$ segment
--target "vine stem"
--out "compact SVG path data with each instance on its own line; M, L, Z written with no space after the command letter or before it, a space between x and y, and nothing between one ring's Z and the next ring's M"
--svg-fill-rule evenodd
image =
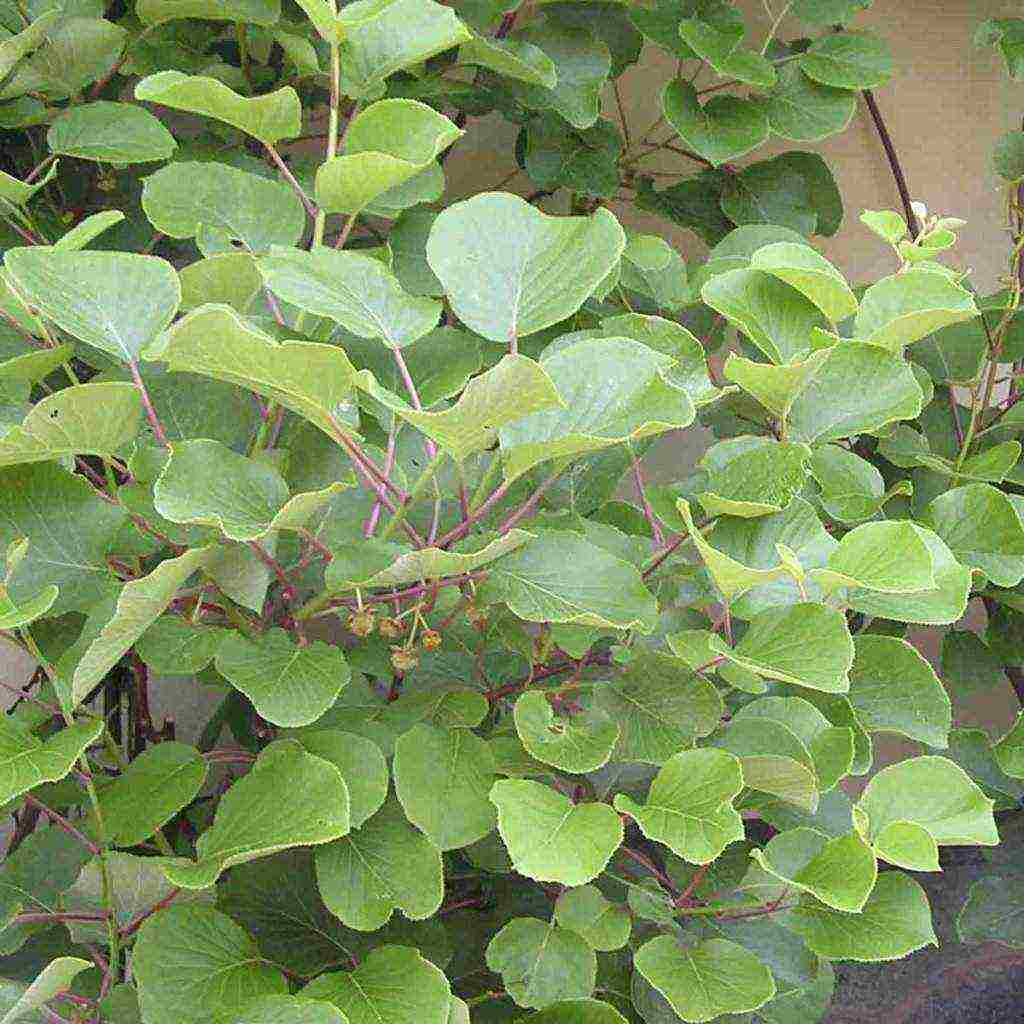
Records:
M389 433L385 458L384 473L385 477L389 477L394 467L395 460L398 423L398 418L395 416ZM364 536L367 540L374 535L381 513L383 505L378 488L378 495L364 528Z
M306 193L284 160L275 146L269 143L265 143L265 149L275 165L290 186L300 199L308 214L315 219L318 213L318 207Z
M536 509L541 499L546 492L556 481L560 476L562 471L560 468L548 476L534 491L527 500L500 525L498 529L499 534L506 534L525 517L533 513Z
M469 518L452 529L437 542L438 547L444 548L466 536L474 525L482 519L506 496L512 485L510 481L505 481L474 511L470 514Z
M472 581L479 581L486 577L486 572L478 571L434 581L429 584L421 583L404 589L381 594L363 596L362 605L385 604L420 598L442 587L461 587ZM295 613L295 617L305 619L312 618L334 607L357 607L359 603L353 598L339 598L327 593L322 593L309 601Z
M447 452L438 452L435 447L433 456L430 461L414 484L406 500L393 514L381 533L380 540L387 540L394 532L397 527L405 522L405 518L415 502L447 457Z
M157 440L163 447L171 447L156 412L145 384L141 376L137 360L131 360L128 365L134 383L140 394L147 417Z
M652 539L655 546L660 548L664 543L664 537L659 523L647 498L641 464L636 452L631 450L633 474L636 492L646 519L652 531Z
M94 856L100 856L101 850L99 846L87 837L58 812L54 811L37 799L29 794L23 798L26 805L34 808L46 816L57 826L80 843Z
M864 90L863 95L886 154L902 203L905 217L912 239L917 239L920 229L912 204L912 200L902 166L886 124L876 100L871 90Z

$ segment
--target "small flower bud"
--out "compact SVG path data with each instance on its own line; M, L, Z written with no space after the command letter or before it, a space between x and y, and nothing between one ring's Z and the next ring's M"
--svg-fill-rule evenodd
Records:
M348 629L357 636L362 637L367 637L373 632L375 623L375 617L373 611L365 608L352 613L348 622Z
M405 624L400 620L389 617L382 617L378 625L380 634L386 638L393 639L400 637L405 633Z
M409 648L401 646L392 646L391 663L394 669L401 674L415 669L419 664L419 653L413 648Z
M480 608L473 603L468 603L466 610L466 616L467 620L473 628L481 632L485 630L488 624L488 616L486 611Z
M442 639L441 634L433 630L425 630L421 636L421 642L424 649L428 651L433 651L439 648L442 644Z

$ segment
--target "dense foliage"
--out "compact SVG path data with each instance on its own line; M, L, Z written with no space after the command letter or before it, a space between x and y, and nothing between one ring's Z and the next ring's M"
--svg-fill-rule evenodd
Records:
M953 728L952 700L1024 679L1024 407L1021 398L1024 132L1010 132L997 149L1014 239L1003 290L980 297L950 254L961 222L911 206L860 216L879 241L879 279L852 287L812 243L839 230L843 201L814 142L845 130L861 102L890 142L871 92L894 72L886 42L849 24L868 0L775 0L767 33L722 0L528 3L505 0L284 0L143 0L105 10L101 0L0 0L0 552L0 630L40 665L0 724L0 800L13 825L0 876L0 1020L176 1024L454 1024L525 1019L540 1024L821 1021L834 994L833 961L893 961L936 941L927 897L913 873L935 871L944 845L996 846L1024 792L1024 722L995 742L979 729ZM506 183L446 204L445 160L475 119L495 112L516 127ZM1021 883L992 874L975 885L959 921L962 938L1024 944ZM649 129L604 117L645 44L679 59ZM184 704L199 686L220 694L216 712L191 744L151 720L150 677L177 677ZM654 484L643 460L660 436L704 425L715 435L698 465ZM692 231L711 251L690 265L660 236L623 230L611 200ZM1024 21L998 21L979 33L1024 78ZM921 626L945 627L940 678L907 637ZM899 733L913 756L876 771L874 734ZM774 136L801 147L764 160L754 152ZM648 171L653 154L679 156L678 174Z

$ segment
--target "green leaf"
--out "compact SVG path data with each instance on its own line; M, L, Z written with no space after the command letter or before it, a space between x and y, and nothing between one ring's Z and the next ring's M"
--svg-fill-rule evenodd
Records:
M86 748L94 742L103 731L103 719L89 719L77 722L48 737L45 741L41 740L8 713L0 721L0 802L7 802L45 782L57 782L67 774Z
M704 285L701 293L703 301L744 334L774 363L786 363L806 356L811 347L811 332L814 327L824 327L826 322L818 308L796 289L766 271L751 269L735 269L715 276Z
M85 248L100 235L126 220L125 214L118 210L106 210L87 215L70 230L64 234L55 243L55 248L75 251Z
M58 161L54 161L47 173L31 183L24 182L0 170L0 201L17 206L23 206L41 189L49 183L57 173ZM4 42L0 42L1 48Z
M349 434L357 412L352 386L356 371L341 348L336 346L295 341L279 342L252 327L231 308L221 305L203 306L182 318L147 353L147 360L165 362L170 370L194 373L235 384L275 401L312 422L331 437Z
M140 21L147 26L158 25L172 20L187 19L198 19L231 21L266 26L274 26L280 19L280 0L136 0L136 14Z
M635 970L663 995L680 1019L689 1022L709 1021L725 1013L743 1013L761 1007L775 995L775 984L769 968L742 946L724 939L711 939L694 946L683 946L675 935L661 935L649 941L635 952Z
M142 843L196 797L206 780L206 763L195 748L178 742L162 742L145 751L131 762L123 773L107 785L101 787L99 795L104 828L107 839L116 846L131 847Z
M475 34L472 39L460 47L458 57L459 64L480 66L505 76L550 90L554 89L558 81L558 75L554 61L539 47L530 42L520 39L497 39Z
M743 637L733 650L723 649L722 653L730 660L764 677L832 693L845 693L849 688L848 674L854 658L854 648L844 616L834 609L813 603L799 603L788 607L768 609L755 615Z
M30 304L74 337L129 363L137 361L140 351L169 325L179 305L181 292L177 275L169 263L157 257L117 252L63 251L42 246L8 249L5 254L5 266L16 287Z
M804 73L820 84L841 89L874 89L886 84L893 76L894 64L890 49L882 39L868 32L844 32L819 37L800 58L799 65Z
M273 92L255 97L243 97L215 78L199 75L187 75L177 70L168 70L149 75L136 84L134 94L137 100L155 103L175 109L210 117L230 125L268 145L298 136L301 132L301 105L297 93L288 85Z
M217 671L251 700L258 713L275 725L287 727L305 726L317 721L332 704L351 677L351 670L340 648L315 640L301 647L283 629L274 628L252 639L232 632L221 645L216 658Z
M811 301L831 323L836 323L854 314L859 306L855 295L836 268L810 246L778 241L756 251L751 258L750 267L769 273L790 285Z
M520 1021L532 1024L625 1024L625 1020L615 1008L607 1003L593 999L578 999L556 1002L540 1011L521 1018Z
M133 383L105 382L72 386L47 396L32 406L22 423L12 427L0 436L0 467L56 460L77 454L115 455L137 435L142 417L142 402Z
M888 871L880 874L870 897L859 914L850 914L831 909L806 896L797 908L790 912L788 925L802 936L811 950L828 960L851 960L861 962L894 961L928 945L939 945L932 926L931 913L926 893L915 880L899 871Z
M412 296L405 293L394 276L377 260L358 253L338 251L322 247L310 252L297 250L276 252L259 260L260 270L266 284L278 297L308 312L329 318L360 337L379 339L389 347L400 348L422 338L437 326L441 311L441 305L432 299Z
M153 488L154 507L161 515L172 522L213 526L233 541L255 541L274 531L302 529L316 512L348 485L338 482L322 490L289 497L287 484L275 468L265 463L236 454L220 442L211 440L172 441L170 456Z
M116 163L133 163L169 160L178 146L169 131L149 112L132 104L98 101L69 109L53 122L47 134L47 142L52 153L96 161Z
M143 179L142 207L154 229L173 238L195 238L204 255L227 254L244 255L236 252L234 243L240 243L257 254L265 252L275 245L290 246L297 244L305 228L306 216L300 199L288 186L228 165L214 162L178 161Z
M786 508L776 514L750 519L728 517L718 520L713 535L714 547L709 547L708 564L721 564L722 558L733 561L738 581L746 584L740 589L746 593L732 601L733 614L745 619L769 608L797 603L805 599L791 575L781 567L777 545L781 544L793 552L805 571L824 565L837 544L825 530L811 506L801 498L794 498ZM806 599L818 600L821 588L808 576L804 587Z
M624 794L617 794L614 803L615 809L632 817L647 838L667 845L674 853L692 863L707 864L716 859L728 844L743 838L745 828L732 802L744 786L740 760L728 752L712 749L681 751L669 759L655 777L643 806Z
M866 523L856 527L844 536L830 555L825 569L812 570L811 574L827 591L847 586L887 593L912 593L934 589L936 584L931 553L912 523L892 520Z
M670 311L678 310L691 301L691 292L687 278L686 265L682 258L664 239L656 235L639 235L630 233L619 269L619 287L636 292L651 299L657 308Z
M333 764L307 752L295 741L281 739L263 750L249 773L236 781L221 799L211 827L202 833L196 845L197 861L182 860L166 863L165 872L172 884L189 889L201 889L212 885L226 868L295 846L324 844L346 834L349 829L349 802L347 788L341 774ZM281 815L281 808L286 806L289 813Z
M992 752L999 766L1004 773L1016 778L1024 778L1024 718L1019 715L1013 727L993 745Z
M580 774L598 769L608 762L619 736L619 726L601 710L594 709L557 717L546 695L538 690L521 695L515 705L514 714L516 729L526 751L538 760L574 774Z
M776 79L774 67L762 54L743 49L739 45L742 39L742 28L735 32L730 24L727 31L698 19L688 18L680 22L679 31L683 39L696 55L707 62L720 75L763 88L772 86Z
M619 724L619 736L611 757L616 762L639 762L660 765L692 743L695 737L709 735L720 721L723 709L721 697L710 681L690 671L680 659L656 652L643 652L633 658L620 673L595 688L594 703Z
M64 905L62 896L73 884L90 857L89 851L75 839L58 828L45 828L32 833L14 850L9 851L0 870L0 948L6 956L15 953L32 936L46 928L45 924L10 923L22 912L55 913ZM5 1005L0 995L0 1006Z
M769 696L747 703L732 716L733 723L764 718L783 725L798 738L806 750L817 777L818 788L823 792L829 791L851 771L854 757L854 730L851 726L843 725L834 726L818 707L802 697L782 697ZM806 762L801 751L794 750L797 759Z
M505 603L520 618L537 622L560 622L621 629L636 628L643 632L653 631L657 616L657 605L636 569L572 532L552 530L544 532L533 542L494 565L487 578L477 591L478 599L484 603Z
M537 110L553 110L576 129L586 129L594 125L599 116L601 92L608 79L611 68L611 55L607 45L592 32L587 23L569 27L558 20L534 21L515 34L517 40L537 47L554 65L557 80L551 89L541 85L511 83L514 91L525 107Z
M445 729L420 723L398 738L395 748L394 771L396 793L410 822L418 827L441 850L459 849L475 842L493 831L497 818L488 796L496 777L495 761L488 744L467 729Z
M890 618L905 622L932 624L950 624L957 621L964 613L971 587L971 570L956 560L949 548L937 534L924 527L914 524L916 530L931 552L934 573L937 585L935 589L904 595L892 595L863 590L851 590L848 595L850 606L856 610L875 617Z
M948 745L951 716L950 699L930 664L915 648L900 638L875 635L859 635L854 638L855 657L850 676L849 699L860 722L871 731L893 731L937 748L944 748Z
M972 631L954 629L945 633L942 639L941 666L941 678L949 685L955 696L971 696L989 691L1004 684L1003 666L998 654L980 637Z
M690 425L696 414L690 395L672 380L673 359L627 338L593 338L571 344L542 359L541 364L562 398L563 408L520 418L499 432L506 479L517 478L539 464L554 459L570 459L586 453L639 440Z
M731 722L725 730L712 741L715 746L734 754L740 759L745 783L749 788L777 796L813 814L817 808L819 796L819 786L813 758L803 741L784 723L760 716L748 716Z
M972 943L995 941L1016 948L1024 946L1024 881L1018 877L986 876L973 883L956 921L957 933L961 942Z
M361 931L376 931L389 921L397 908L410 920L424 920L436 913L444 898L444 883L441 850L408 822L398 801L392 797L362 826L345 837L316 849L316 871L319 888L327 908L349 927Z
M17 1000L4 1014L0 1020L0 1024L13 1024L17 1021L29 1018L34 1021L44 1019L41 1015L41 1009L49 1001L67 990L76 976L92 966L92 962L76 957L58 957L49 963Z
M603 319L598 330L601 337L621 337L630 338L675 360L675 365L669 368L667 378L685 390L697 408L715 401L720 393L710 380L706 355L703 345L691 332L680 324L661 317L630 313Z
M344 33L341 62L342 71L341 86L343 93L357 98L377 93L386 78L398 70L412 66L470 39L470 33L453 11L429 0L417 3L410 0L397 0L386 5L377 4L372 7L374 16L361 21L341 19Z
M856 96L851 92L815 82L804 73L796 62L779 68L777 84L768 94L766 112L771 130L776 134L793 141L817 141L844 131L851 121L856 110Z
M206 303L224 303L243 315L250 309L256 296L263 286L254 256L244 252L219 253L198 260L180 269L179 274L182 290L181 312L186 313Z
M325 1000L340 1009L349 1024L448 1024L451 995L449 982L441 970L422 957L417 950L406 946L392 945L373 950L354 971L324 974L300 991L302 997Z
M278 995L262 997L247 1005L241 1014L231 1020L231 1024L346 1024L346 1019L341 1015L340 1011L324 1001L302 999L294 996Z
M224 914L210 907L183 904L165 909L150 917L140 928L133 952L133 966L143 1018L152 1024L197 1024L207 1021L227 1024L236 1018L240 1005L263 996L287 993L287 983L283 975L262 957L252 937Z
M126 29L100 18L100 8L93 8L90 16L63 16L48 26L45 40L30 57L16 67L0 93L0 98L20 97L30 92L40 92L48 99L67 99L81 92L85 87L108 74L114 68L124 49L128 36ZM19 56L19 47L15 44L14 55Z
M425 104L410 99L385 99L372 104L353 118L346 129L343 154L323 163L316 173L316 197L318 205L327 213L357 214L381 195L406 181L424 169L463 134L454 123Z
M1024 578L1024 525L1018 505L1003 492L987 484L975 483L952 489L940 495L928 505L921 517L924 523L932 527L949 547L955 557L966 565L980 570L998 586L1013 587Z
M11 384L18 382L37 383L74 356L74 345L62 344L54 347L40 350L32 350L0 362L0 382Z
M889 860L914 870L930 870L930 867L919 867L898 856L898 850L890 850L884 832L894 823L918 825L929 833L937 845L998 845L999 838L992 812L993 803L959 766L944 757L922 756L897 763L881 770L872 778L855 807L855 813L863 818L863 832L881 858Z
M499 831L512 859L515 870L529 878L572 886L582 885L596 878L604 869L623 840L623 825L610 805L597 803L575 803L546 785L526 780L500 780L493 786L490 799L497 806Z
M899 356L878 345L856 341L840 341L830 349L831 354L816 376L794 402L789 418L790 439L812 443L842 439L858 433L873 432L892 422L916 417L922 409L923 394L910 366Z
M728 604L753 588L772 583L782 577L788 577L789 573L781 565L768 569L751 568L712 546L695 526L689 505L685 499L678 499L677 508L684 521L688 533L714 584L722 594Z
M411 550L401 545L374 540L353 542L333 549L333 559L325 571L326 588L334 594L357 588L396 586L468 573L491 563L532 540L534 535L520 530L511 530L507 534L491 539L474 551L450 552L434 547ZM486 536L469 541L465 546L470 549L487 540Z
M716 95L702 105L693 86L681 79L675 79L666 86L662 96L662 107L665 118L686 144L716 167L734 160L755 149L767 140L769 132L768 122L762 106L756 102L728 95Z
M113 614L86 649L74 671L70 696L71 705L75 706L100 682L122 657L167 608L179 588L208 561L212 548L188 550L178 557L165 560L149 574L124 585L120 592Z
M615 266L625 246L625 236L615 217L602 207L590 217L550 217L518 197L505 193L484 193L446 208L436 219L427 243L427 262L444 286L456 315L473 331L502 345L560 322L574 313Z
M536 412L561 407L563 403L554 384L541 365L523 355L511 354L503 357L495 366L470 380L458 401L447 409L435 412L416 410L397 395L380 386L368 371L360 371L355 383L376 400L434 440L449 452L454 460L461 463L470 455L490 448L497 439L500 428Z
M595 986L597 963L593 948L576 932L558 926L555 921L547 922L532 918L519 917L509 922L491 940L486 949L486 962L489 969L501 975L506 991L519 1006L542 1009L559 1000L584 999L591 995Z
M788 415L793 403L829 358L829 349L823 349L812 353L803 361L792 362L779 366L750 360L731 352L727 356L723 369L724 378L737 384L767 409L781 417Z
M6 79L20 61L39 47L53 28L61 21L63 12L57 8L41 14L19 32L5 36L0 42L0 79Z
M21 556L8 564L6 585L10 598L18 605L36 598L42 586L57 585L60 594L50 610L53 615L87 610L109 591L110 579L105 557L125 521L124 512L99 498L86 481L54 465L39 464L0 471L0 549L8 550L14 542L27 541L27 548Z
M978 316L979 312L971 293L940 274L920 269L914 269L885 278L868 287L864 294L854 322L854 334L860 339L872 342L898 354L908 345L946 326Z
M42 588L36 596L24 602L19 606L14 604L7 595L4 589L0 586L0 630L13 630L26 626L45 615L53 606L59 596L59 588L51 584Z
M874 465L854 453L834 444L828 444L814 450L808 467L820 490L818 498L824 511L832 518L847 524L853 524L874 517L891 497L912 494L912 484L908 481L898 481L890 491L886 493L883 477Z
M628 941L632 925L631 917L626 907L609 902L594 885L585 886L564 890L555 903L554 920L562 927L577 933L597 951L612 951L622 948Z
M333 764L341 774L348 788L350 804L350 824L353 829L358 829L381 808L388 794L388 767L380 748L370 740L355 734L332 728L299 730L288 737L298 740L307 751Z
M856 832L832 839L810 828L801 827L777 834L763 850L753 850L751 856L769 877L767 889L782 883L783 890L788 885L810 894L834 910L858 914L864 907L876 883L877 867L874 853ZM757 890L761 888L758 872L754 869L743 883L743 888Z
M697 495L708 516L727 515L749 518L780 511L803 489L807 478L806 464L811 452L806 446L752 437L738 437L717 443L706 452L698 465L708 473L707 490Z
M193 622L178 615L168 614L157 619L135 644L135 651L143 662L159 675L193 675L203 670L213 661L220 646L228 635L228 630L202 623Z
M894 211L886 210L882 211L864 210L860 216L859 220L878 236L894 245L898 244L908 233L908 228L905 219Z

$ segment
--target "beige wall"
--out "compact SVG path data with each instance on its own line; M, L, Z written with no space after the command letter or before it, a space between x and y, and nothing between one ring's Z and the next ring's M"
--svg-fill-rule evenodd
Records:
M995 289L1006 260L1003 197L989 160L993 143L1004 131L1019 127L1024 111L1024 83L1009 82L996 51L973 47L975 27L985 18L1021 14L1021 4L1002 0L875 0L873 9L861 14L854 25L874 30L888 40L896 57L897 75L875 94L895 141L914 197L923 199L931 210L968 219L959 250L963 265L975 268L975 285L984 292ZM823 251L854 281L874 277L889 258L856 218L863 208L899 208L899 200L881 145L862 101L848 131L822 143L797 144L779 140L741 162L755 161L792 147L818 150L830 164L846 202L846 219L837 237L818 240ZM497 184L514 170L511 145L516 130L492 117L474 123L458 154L448 164L450 196L458 197ZM661 87L674 75L675 62L656 47L647 46L641 64L624 73L621 85L628 124L645 129L658 118ZM705 251L698 239L657 219L638 216L624 204L611 206L627 223L666 235L689 260ZM763 38L768 20L760 0L739 0L755 39ZM644 165L657 170L679 170L684 177L699 169L681 157L663 154L668 159L652 159ZM801 27L793 20L782 23L781 38L799 35ZM522 174L505 187L525 193L531 185ZM605 115L617 120L613 102L607 104ZM709 72L700 82L714 84ZM769 0L777 10L783 0Z

